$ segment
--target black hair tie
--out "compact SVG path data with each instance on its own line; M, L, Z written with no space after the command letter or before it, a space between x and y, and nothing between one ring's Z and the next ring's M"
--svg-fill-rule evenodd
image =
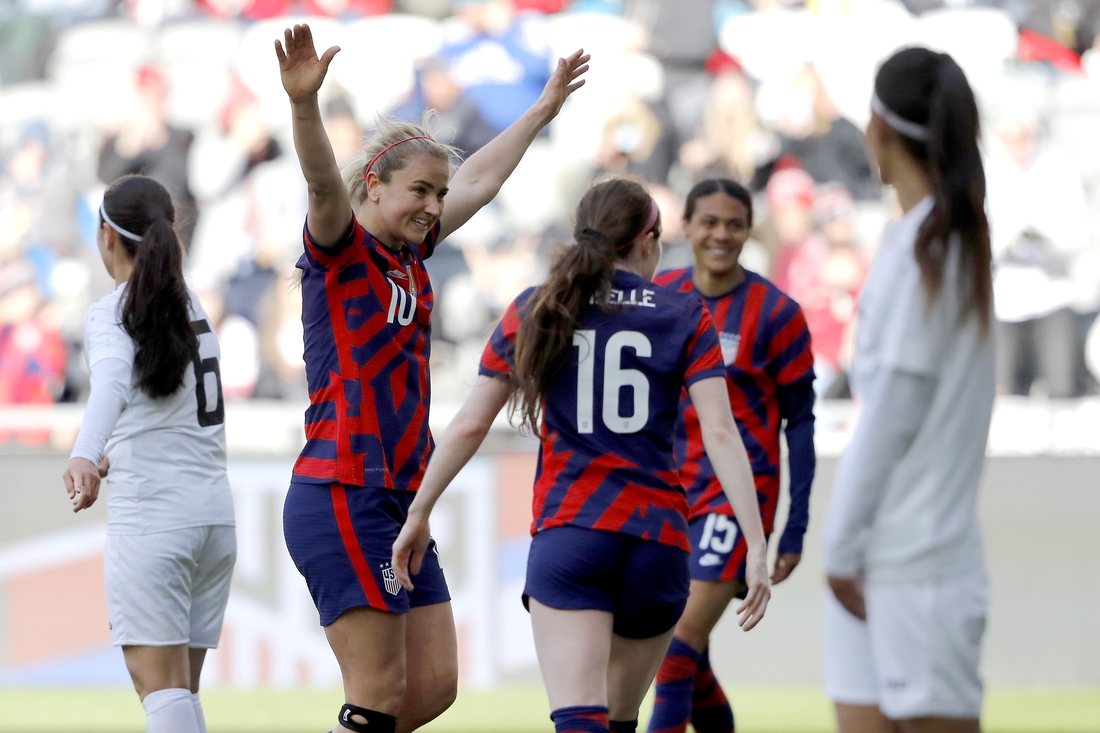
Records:
M579 231L580 238L584 238L603 245L611 245L611 239L598 230L590 227L584 227Z

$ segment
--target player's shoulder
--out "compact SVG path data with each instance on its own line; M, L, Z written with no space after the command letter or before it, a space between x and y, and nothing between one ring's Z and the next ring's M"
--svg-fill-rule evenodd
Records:
M803 316L800 304L773 282L767 278L755 272L745 269L746 280L749 285L761 288L764 294L763 303L766 315L770 321L788 322L791 318Z
M121 326L121 307L122 297L125 290L125 286L119 286L110 293L100 298L90 305L85 318L85 329L93 329L116 328Z
M197 293L189 288L187 290L189 298L191 320L195 321L210 320Z
M693 279L693 267L685 267L665 271L657 274L654 279L654 283L660 286L670 288L684 292L690 292L694 290Z
M508 311L518 316L522 316L538 289L538 286L529 286L517 295L509 306Z

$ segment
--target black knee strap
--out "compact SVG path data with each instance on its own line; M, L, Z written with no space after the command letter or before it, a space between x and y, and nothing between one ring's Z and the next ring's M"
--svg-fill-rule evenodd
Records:
M609 727L610 733L635 733L639 722L637 718L629 721L619 720L615 720L609 721Z
M338 720L342 726L358 733L395 733L396 717L376 711L350 704L345 703L341 709ZM353 721L352 716L364 718L366 722Z

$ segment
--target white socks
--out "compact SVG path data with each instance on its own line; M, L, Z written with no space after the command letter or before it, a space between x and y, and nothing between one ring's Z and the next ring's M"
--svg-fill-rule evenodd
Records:
M149 693L142 702L146 712L146 733L200 733L206 728L200 728L196 714L198 703L197 699L193 699L189 689L181 688L168 688Z
M208 733L203 711L198 693L191 693L191 696L198 726L199 733Z

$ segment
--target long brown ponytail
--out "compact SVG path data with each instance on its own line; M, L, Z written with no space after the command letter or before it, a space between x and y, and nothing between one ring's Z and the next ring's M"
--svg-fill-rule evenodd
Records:
M961 241L962 289L964 313L971 309L977 312L983 329L988 330L992 312L992 260L989 227L985 211L986 180L979 147L980 123L976 100L963 71L951 56L918 47L899 51L882 65L876 77L875 92L886 107L903 118L928 129L928 140L919 140L901 135L904 147L926 167L933 189L934 207L921 226L915 246L915 255L929 300L935 299L942 285L952 233L958 233Z
M575 245L568 248L552 263L546 282L539 286L525 305L516 339L514 372L517 385L515 408L524 426L537 434L544 398L552 382L567 365L573 348L573 333L582 314L591 303L604 303L611 286L616 261L629 256L633 242L647 224L651 212L652 200L644 186L634 181L623 179L613 179L595 185L586 193L577 207L574 231Z
M103 208L110 220L123 230L141 237L140 242L120 234L118 240L134 264L121 305L121 324L136 344L134 367L138 388L154 398L163 398L175 393L182 385L185 373L198 351L198 340L191 326L190 298L182 271L183 250L173 227L175 212L170 194L161 184L146 176L132 175L117 179L104 193Z

